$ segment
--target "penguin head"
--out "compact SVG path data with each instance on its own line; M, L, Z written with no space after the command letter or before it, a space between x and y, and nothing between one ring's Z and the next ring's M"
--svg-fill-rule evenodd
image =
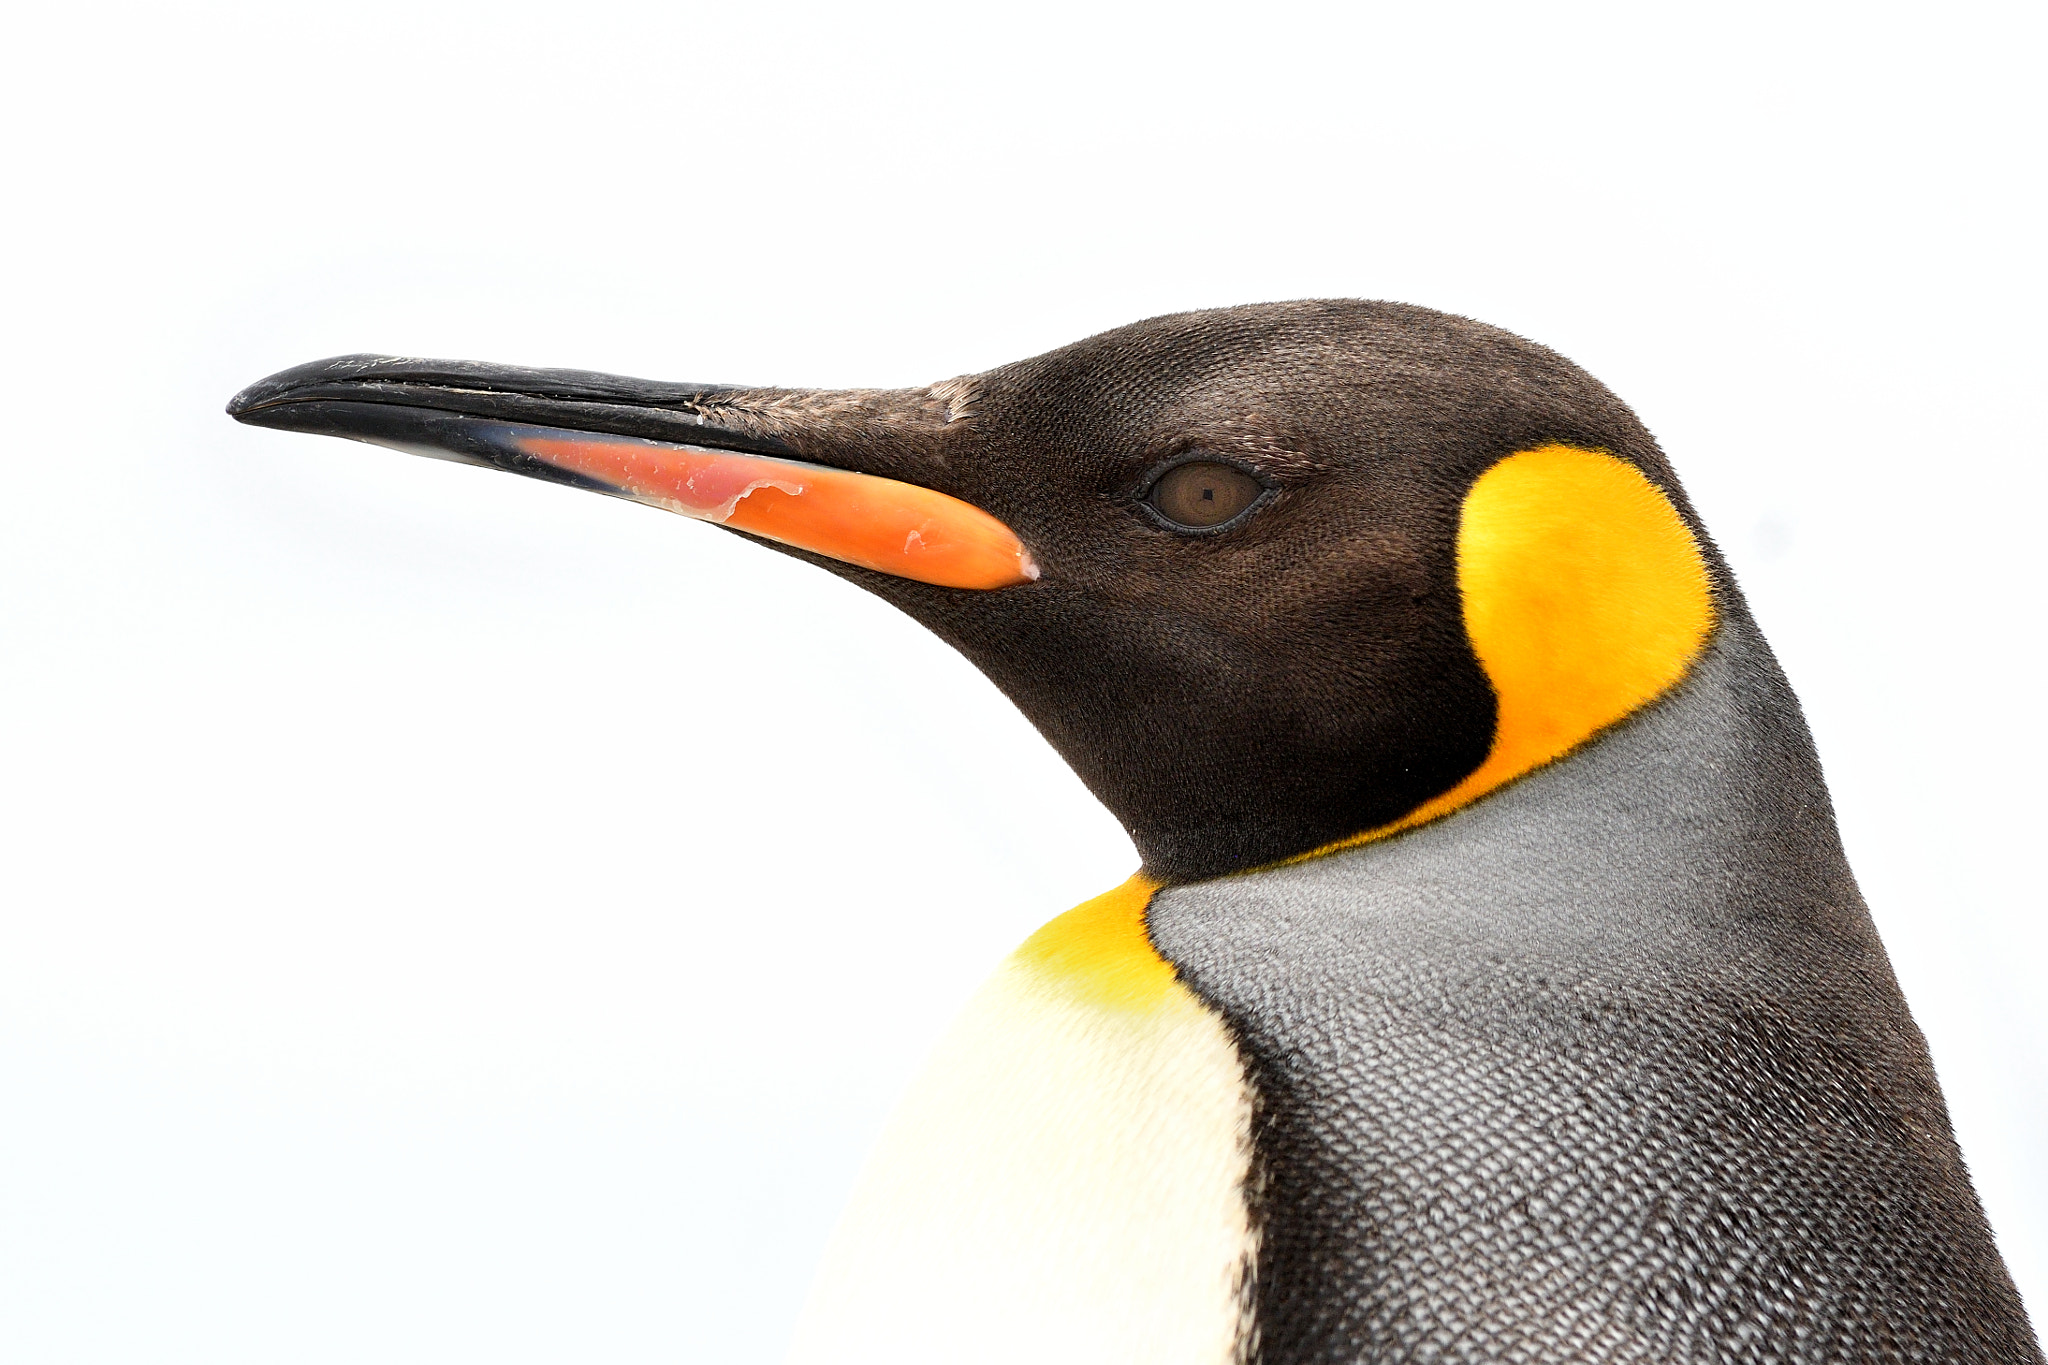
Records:
M907 391L812 391L653 383L581 372L359 356L306 364L250 386L228 408L242 422L364 439L636 498L756 535L884 597L964 653L1013 700L1127 828L1153 878L1174 883L1244 870L1443 812L1579 742L1677 681L1702 645L1713 618L1711 551L1651 436L1608 389L1556 354L1493 327L1407 305L1328 300L1161 316L984 373Z

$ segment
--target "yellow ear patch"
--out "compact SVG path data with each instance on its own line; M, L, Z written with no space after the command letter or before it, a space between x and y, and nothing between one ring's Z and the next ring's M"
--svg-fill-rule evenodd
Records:
M1486 761L1455 790L1476 794L1548 762L1655 698L1682 679L1703 645L1714 620L1709 578L1699 547L1668 498L1633 466L1603 453L1554 445L1508 457L1476 480L1465 502L1458 545L1459 578L1468 635L1498 697L1497 737Z
M1562 755L1661 695L1684 677L1712 630L1714 611L1707 567L1697 542L1666 495L1634 466L1602 452L1550 444L1506 457L1476 480L1463 505L1458 543L1458 576L1468 637L1497 697L1496 733L1487 759L1455 786L1400 819L1318 849L1310 857L1370 841L1433 820Z
M1035 969L1047 981L1096 1005L1135 1010L1147 1009L1160 1003L1177 984L1174 969L1161 958L1149 939L1144 920L1145 912L1160 884L1139 873L1112 890L1081 904L1041 927L1016 950L1014 959Z

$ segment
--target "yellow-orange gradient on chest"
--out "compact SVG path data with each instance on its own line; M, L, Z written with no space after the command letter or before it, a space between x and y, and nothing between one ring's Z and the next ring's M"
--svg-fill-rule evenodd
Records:
M1237 1051L1222 1021L1187 989L1149 943L1143 916L1157 885L1140 876L1052 921L1018 948L964 1009L899 1108L872 1156L825 1257L799 1327L792 1361L1159 1363L1221 1365L1237 1358L1245 1333L1253 1233L1244 1193L1250 1166L1250 1094Z
M1109 1008L1140 1010L1156 1008L1178 986L1172 969L1155 951L1145 929L1144 912L1159 885L1141 875L1065 913L1039 929L1018 948L1015 958L1041 975L1048 986Z

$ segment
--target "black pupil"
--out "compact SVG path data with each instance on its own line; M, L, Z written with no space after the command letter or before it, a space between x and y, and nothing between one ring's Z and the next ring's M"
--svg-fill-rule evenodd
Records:
M1232 466L1206 461L1197 461L1176 466L1158 479L1146 500L1167 521L1192 529L1211 527L1231 520L1253 503L1264 490L1257 480Z

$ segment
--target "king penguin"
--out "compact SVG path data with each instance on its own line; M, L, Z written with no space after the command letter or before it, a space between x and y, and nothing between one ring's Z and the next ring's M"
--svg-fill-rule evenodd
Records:
M241 422L359 439L632 498L760 538L882 596L960 650L1009 696L1131 834L1144 865L1127 883L1049 922L1001 965L937 1048L860 1179L799 1323L793 1360L1311 1365L1326 1362L1960 1362L2043 1362L1958 1153L1934 1073L1847 864L1802 713L1726 566L1648 430L1608 389L1555 353L1489 326L1408 305L1324 300L1190 313L1141 322L1032 359L914 390L812 391L650 382L590 373L371 356L318 361L258 382L229 405Z

